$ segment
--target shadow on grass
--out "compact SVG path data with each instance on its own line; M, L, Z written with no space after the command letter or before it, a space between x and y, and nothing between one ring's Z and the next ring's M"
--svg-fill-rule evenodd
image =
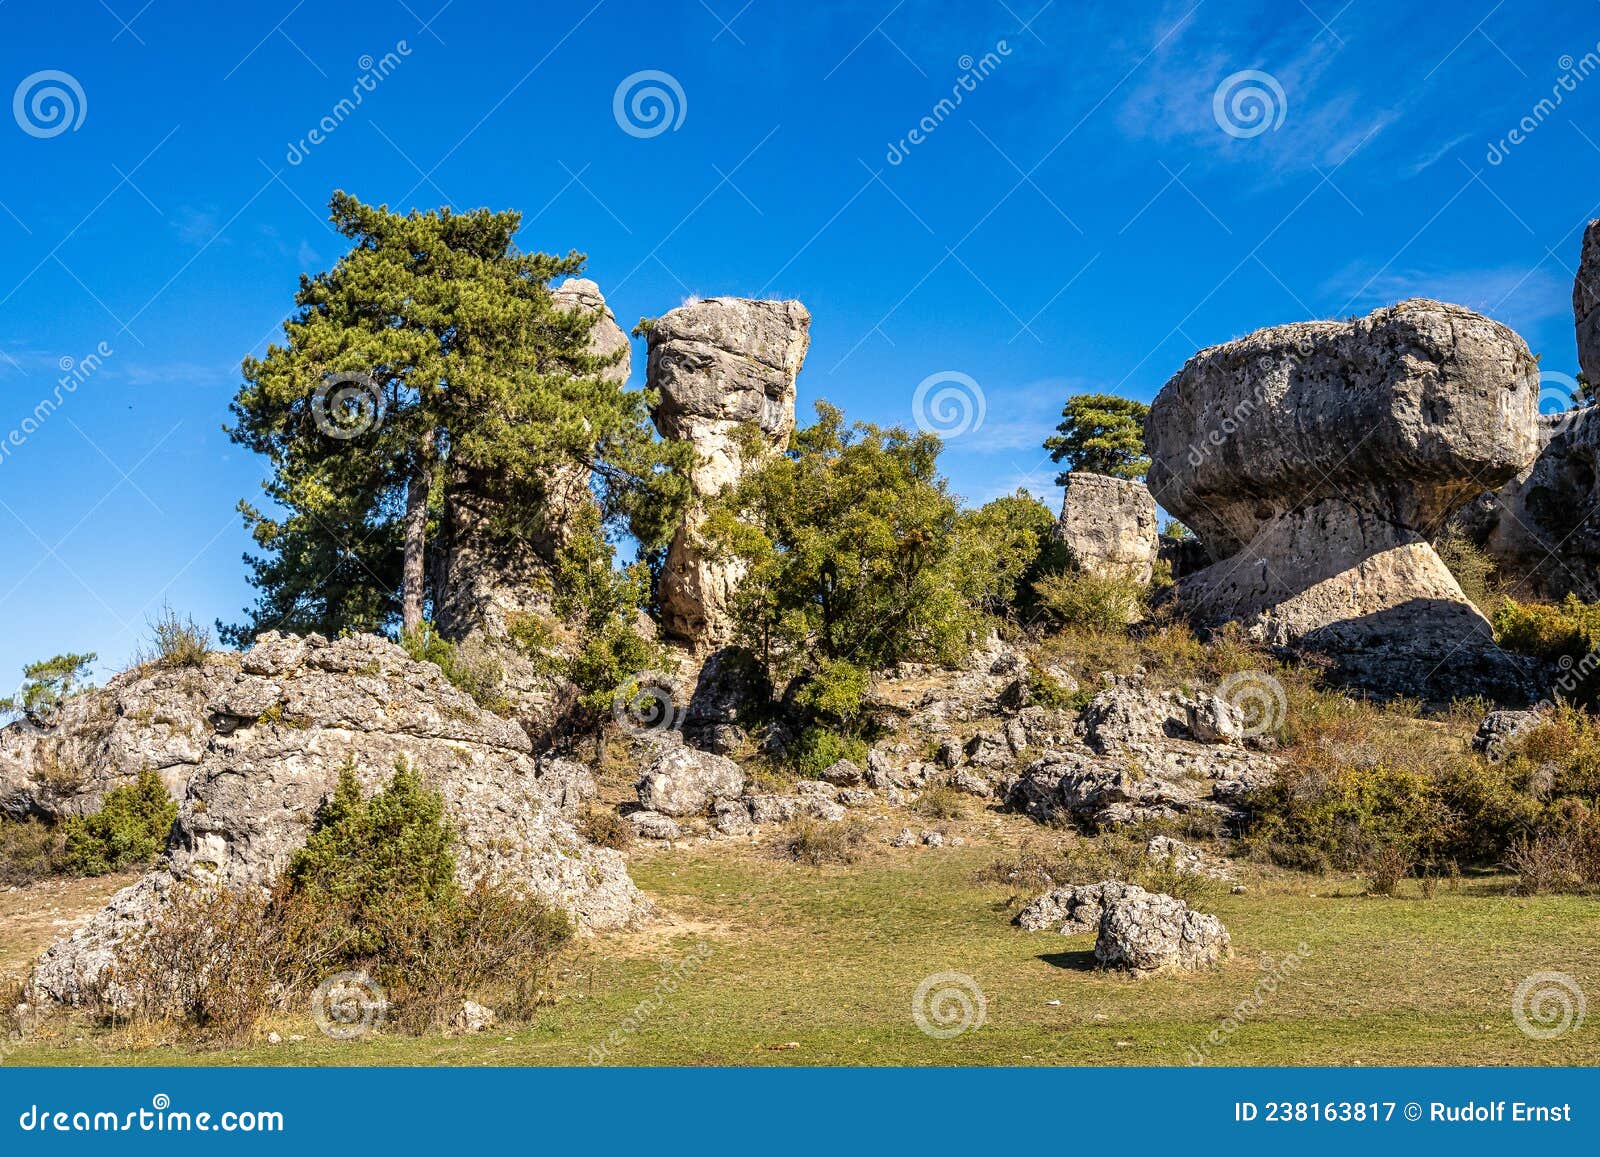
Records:
M1036 958L1054 967L1066 970L1081 971L1095 971L1098 967L1093 950L1072 951L1041 954Z

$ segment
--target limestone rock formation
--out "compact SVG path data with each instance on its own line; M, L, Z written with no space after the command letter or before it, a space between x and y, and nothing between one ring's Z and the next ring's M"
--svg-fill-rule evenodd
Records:
M530 500L539 502L548 515L546 533L530 540L495 532L492 520L506 496L504 484L481 472L458 470L447 484L444 506L445 516L437 546L435 623L446 638L462 640L479 630L493 638L505 637L507 615L521 611L545 611L550 603L549 568L579 509L591 500L589 469L573 462L552 469ZM596 356L621 356L600 375L620 385L627 382L632 362L629 338L616 320L595 282L585 279L568 279L550 291L557 308L591 312L600 315L589 336L588 351Z
M1190 721L1207 716L1206 704L1175 693L1154 693L1136 677L1116 679L1088 703L1077 724L1075 736L1057 739L1008 786L1007 804L1044 823L1066 818L1095 829L1115 828L1150 820L1170 820L1185 817L1237 820L1244 795L1271 782L1278 772L1276 758L1250 747L1239 731L1207 730L1211 741L1201 741L1190 728Z
M1013 919L1013 923L1026 932L1055 931L1063 936L1097 932L1108 890L1114 893L1128 886L1118 881L1104 881L1099 883L1058 887L1034 899Z
M647 810L675 817L705 815L718 799L738 798L744 790L745 774L735 762L720 755L677 744L668 747L652 760L641 773L637 786L640 804Z
M1055 533L1080 568L1101 575L1127 577L1140 584L1149 584L1159 547L1155 499L1143 483L1076 470L1067 476L1062 507Z
M1600 385L1600 218L1589 222L1584 234L1579 267L1574 283L1573 302L1579 363L1588 382Z
M1192 910L1187 904L1170 895L1149 892L1132 884L1107 885L1095 949L1096 960L1104 967L1126 969L1138 978L1169 970L1190 971L1211 967L1230 954L1230 939L1226 929L1217 917Z
M758 429L768 450L785 448L795 426L795 382L808 346L810 315L801 302L712 298L680 306L655 321L649 332L648 384L660 397L652 416L663 438L693 442L698 459L690 477L696 496L711 496L736 482L746 466L737 434L742 426ZM736 563L709 560L698 534L698 512L692 509L670 544L659 584L664 628L669 636L699 647L713 646L728 639L730 595L739 575Z
M45 741L66 752L148 753L165 760L170 779L183 778L181 808L161 863L40 959L32 985L43 996L71 1002L106 963L120 936L147 923L173 887L186 880L238 889L268 887L300 846L347 762L368 792L383 787L402 758L445 800L446 815L457 832L458 875L468 884L484 879L529 890L570 911L587 928L626 926L649 911L647 903L628 878L622 854L590 846L577 835L569 819L594 789L584 769L560 760L539 764L521 727L482 710L431 664L414 662L398 646L372 635L339 639L263 635L249 652L210 655L203 667L175 671L137 668L84 699ZM105 782L90 778L76 798L53 805L59 813L83 809ZM6 792L12 800L50 798L8 776ZM147 713L133 704L159 703Z
M1428 542L1451 515L1486 487L1499 487L1535 459L1538 370L1525 344L1508 328L1461 307L1416 298L1348 322L1306 322L1270 328L1197 353L1159 393L1148 420L1149 485L1157 501L1196 530L1214 562L1178 584L1179 606L1204 626L1240 621L1251 635L1275 644L1301 644L1352 661L1347 674L1377 689L1423 692L1517 680L1498 666L1488 622L1467 600Z

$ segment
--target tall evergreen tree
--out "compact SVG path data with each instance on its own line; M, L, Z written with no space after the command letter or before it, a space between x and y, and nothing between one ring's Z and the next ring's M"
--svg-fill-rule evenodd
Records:
M1128 479L1142 479L1150 464L1145 449L1144 426L1150 407L1135 400L1107 394L1079 394L1069 398L1064 406L1057 434L1046 438L1044 445L1053 460L1064 465L1056 480L1057 485L1065 485L1068 473L1082 471Z
M328 272L302 276L294 316L284 323L285 342L242 364L244 383L233 401L232 439L266 456L274 471L263 490L284 513L277 517L242 501L239 507L262 555L246 556L259 597L246 622L223 631L236 644L267 628L331 632L420 625L429 599L427 549L438 518L446 469L474 471L503 487L499 533L532 537L543 529L542 481L558 468L581 465L594 471L603 514L650 545L662 539L686 496L680 448L653 441L645 395L606 380L602 372L613 360L590 354L587 341L597 316L554 306L549 280L581 271L583 256L519 252L514 241L521 214L486 210L395 213L336 191L330 219L353 246Z

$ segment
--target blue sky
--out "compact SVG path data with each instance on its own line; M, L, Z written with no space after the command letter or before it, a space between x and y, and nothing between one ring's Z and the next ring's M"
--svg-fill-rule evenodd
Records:
M0 5L0 88L17 94L0 127L0 448L0 680L10 686L23 662L71 648L100 652L103 672L125 663L163 600L207 623L248 603L236 500L255 496L263 468L221 433L241 356L262 350L290 309L299 273L329 266L341 250L324 212L332 188L395 207L521 208L524 248L579 249L625 325L700 294L799 297L815 319L799 400L831 399L859 419L911 423L918 385L933 375L964 375L983 395L983 420L950 439L944 463L959 492L976 502L1024 485L1058 501L1041 448L1067 393L1101 388L1148 400L1195 349L1277 322L1361 312L1418 293L1474 306L1514 326L1553 371L1576 370L1569 298L1582 224L1600 212L1600 76L1574 80L1600 55L1600 6L1584 2L1444 5L1370 0L1138 3L729 0L523 4L431 0L203 5L167 0L8 0ZM669 93L671 127L629 116L629 93L653 82ZM35 407L102 346L109 350L41 422ZM73 108L62 122L60 105L30 99L53 86ZM334 109L368 76L359 108Z

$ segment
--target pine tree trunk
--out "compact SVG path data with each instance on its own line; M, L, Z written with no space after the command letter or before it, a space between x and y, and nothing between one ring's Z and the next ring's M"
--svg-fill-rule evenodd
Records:
M407 483L402 580L402 625L405 632L414 630L423 623L425 588L425 546L429 491L433 462L433 434L431 429L425 436L414 463L411 476Z

